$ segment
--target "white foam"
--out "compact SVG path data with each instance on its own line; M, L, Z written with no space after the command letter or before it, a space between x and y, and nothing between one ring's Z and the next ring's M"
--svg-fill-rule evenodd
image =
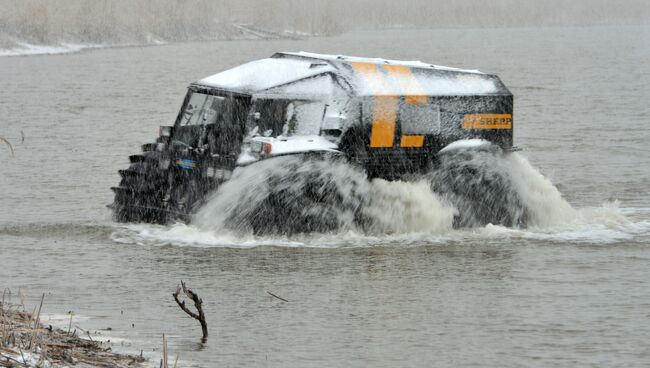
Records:
M488 140L478 139L474 139L468 139L458 140L451 143L439 151L440 153L447 152L452 150L461 149L472 149L480 147L492 145Z
M341 193L356 193L368 198L361 211L370 224L362 230L355 226L355 219L346 211L337 214L342 225L338 232L321 234L301 234L290 236L253 236L252 232L234 233L227 228L226 219L232 211L247 211L255 206L239 206L240 203L253 204L263 200L269 193L264 181L270 173L284 175L295 170L289 163L294 162L293 156L260 163L255 167L241 169L216 193L196 216L193 225L176 224L172 226L128 225L113 233L112 238L118 242L151 245L177 245L181 246L251 248L264 246L329 248L350 247L442 245L458 242L474 243L497 239L502 241L517 240L570 243L610 244L633 241L650 235L650 212L639 209L621 208L617 202L607 203L599 207L577 209L572 207L553 184L530 164L525 157L517 153L504 154L494 170L506 170L526 208L528 219L527 228L509 228L490 224L482 227L457 230L452 227L456 209L433 192L426 181L407 182L403 181L365 180L362 173L351 166L340 162L317 164L309 163L297 170L320 170L329 172ZM288 182L285 187L290 189L301 183Z
M575 222L580 220L580 215L562 196L562 195L549 179L545 177L529 163L525 157L517 153L512 153L505 156L510 168L510 176L517 188L528 210L528 226L535 227L550 227L555 225L564 224Z
M202 229L194 225L187 225L180 222L170 226L148 225L141 224L137 225L129 225L115 232L111 236L112 240L121 243L133 243L141 245L154 245L158 246L171 245L202 247L250 248L265 246L294 247L305 247L310 246L303 242L280 237L257 237L250 235L235 234L223 229L217 230L210 230Z
M438 246L460 242L469 244L482 243L489 240L497 240L501 243L518 240L542 241L556 243L614 244L650 236L650 221L632 221L623 215L631 209L620 209L616 203L607 203L602 206L573 210L577 217L569 222L547 226L532 226L528 228L511 228L489 224L483 227L457 230L451 227L451 208L434 198L422 198L417 195L426 193L423 183L400 183L379 181L375 187L382 192L374 197L385 201L367 210L375 218L374 233L361 233L352 229L329 234L301 234L290 237L276 236L259 236L235 234L225 230L203 229L193 225L177 224L170 226L146 225L128 225L113 233L112 240L122 243L159 246L168 245L198 247L241 248L274 247L331 248L390 246L406 247L417 246ZM402 203L396 201L401 193L413 189L410 199ZM403 214L401 218L391 216L392 211ZM392 189L397 192L389 194Z
M413 182L395 181L388 181L380 179L376 179L371 182L370 192L371 196L370 205L363 210L373 221L370 227L370 232L378 234L407 234L411 233L442 234L447 233L452 230L455 210L451 205L442 201L437 194L432 192L428 183L424 181Z
M233 248L248 249L262 247L301 248L360 248L381 246L400 247L429 246L443 246L461 243L469 246L495 240L502 244L524 240L548 243L571 244L585 243L606 245L633 241L650 236L650 221L633 222L625 220L621 222L615 221L621 213L606 207L598 207L579 210L587 221L583 222L545 228L536 227L523 229L511 228L489 224L483 227L467 229L448 229L437 234L429 229L423 231L365 234L350 230L329 234L301 234L290 237L241 235L202 229L192 225L178 224L170 226L144 225L130 225L115 231L112 235L113 240L119 243L158 246L171 245L185 247L210 248ZM591 218L587 213L599 213Z
M553 243L578 243L601 244L612 244L634 240L650 235L650 221L632 221L623 215L624 211L629 213L630 209L620 209L617 202L604 204L600 207L591 207L579 209L571 209L570 213L573 213L574 217L569 217L565 223L547 221L545 226L534 225L526 228L510 228L489 224L482 228L465 230L460 230L459 233L463 233L462 237L473 240L490 239L511 240L515 239L543 241ZM563 218L567 218L565 213Z
M143 225L129 225L114 232L111 237L114 241L126 244L149 245L158 246L171 245L184 247L211 248L234 248L245 249L263 247L298 248L347 248L385 246L391 246L396 245L402 247L438 244L445 244L454 239L453 233L435 235L428 232L401 233L369 235L350 230L342 232L327 234L299 234L291 237L242 235L201 229L193 225L175 224L171 226Z

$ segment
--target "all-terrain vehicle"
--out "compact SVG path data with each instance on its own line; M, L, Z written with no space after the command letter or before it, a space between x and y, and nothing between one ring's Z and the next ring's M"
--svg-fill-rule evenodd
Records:
M111 206L115 221L122 222L168 223L174 221L188 221L207 196L228 181L236 167L252 165L277 156L300 155L307 157L335 156L362 168L370 178L400 180L430 172L439 163L440 151L454 141L477 138L489 142L505 151L511 150L513 142L513 96L497 76L479 72L439 66L420 62L285 52L244 64L206 78L190 85L174 125L161 127L157 142L142 145L142 153L130 156L130 167L119 172L121 179L119 186L112 188L116 198Z

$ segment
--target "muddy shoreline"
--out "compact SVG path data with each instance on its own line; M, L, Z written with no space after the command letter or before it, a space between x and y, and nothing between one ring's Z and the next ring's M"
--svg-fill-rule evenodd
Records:
M144 367L145 357L117 353L113 352L110 344L92 340L89 334L87 339L80 335L84 333L70 327L67 331L41 323L40 318L43 300L32 312L28 312L23 304L12 304L7 302L3 299L0 303L0 367L65 367L74 365L80 367Z

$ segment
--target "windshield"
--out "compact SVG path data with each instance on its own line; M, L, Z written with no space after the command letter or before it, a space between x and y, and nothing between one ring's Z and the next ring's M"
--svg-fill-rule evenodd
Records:
M270 137L301 135L318 135L323 118L325 106L324 102L316 101L290 100L280 99L260 99L254 102L254 111L248 122L248 134Z
M180 124L181 126L207 124L212 124L224 121L224 117L225 103L226 99L225 97L196 93L192 93L189 101L183 113Z
M195 148L208 148L212 154L231 154L238 151L240 143L243 137L243 133L245 118L250 107L248 99L244 96L223 96L201 93L190 89L184 106L177 121L172 139L173 145Z

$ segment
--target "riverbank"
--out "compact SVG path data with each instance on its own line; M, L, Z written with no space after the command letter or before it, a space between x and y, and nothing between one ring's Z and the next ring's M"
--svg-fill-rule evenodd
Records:
M71 322L68 331L43 325L40 320L43 301L30 313L26 309L23 303L19 305L7 303L3 295L0 305L0 367L66 367L72 365L83 367L142 367L145 360L142 356L125 355L112 352L111 347L104 343L97 341L93 341L89 334L87 339L78 336L82 333L73 327Z
M154 36L150 34L136 41L111 41L100 43L85 42L73 39L69 40L63 39L42 43L20 39L0 33L0 56L15 56L46 55L76 53L84 50L101 48L118 47L139 47L165 45L169 43L189 41L244 40L262 40L295 39L318 36L318 34L288 30L277 32L242 23L235 23L222 26L219 31L200 37L193 37L178 39L168 39Z
M79 45L152 45L172 42L269 38L269 33L294 36L309 34L335 35L356 30L396 28L477 28L630 25L645 25L650 19L650 8L645 0L623 0L615 3L604 0L575 0L568 4L562 0L549 0L542 2L527 0L497 0L485 3L472 0L442 1L415 1L404 7L402 3L335 0L317 3L303 0L284 0L272 1L250 0L231 1L221 0L145 0L141 1L115 0L98 1L86 0L0 0L0 55L30 55L41 53L73 52ZM240 24L253 25L241 30Z

